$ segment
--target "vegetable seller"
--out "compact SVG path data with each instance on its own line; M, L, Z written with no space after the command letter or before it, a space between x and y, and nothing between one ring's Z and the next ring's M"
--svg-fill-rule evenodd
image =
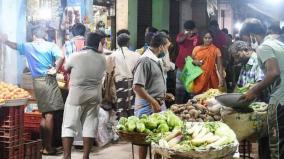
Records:
M223 87L225 85L225 81L223 77L223 69L221 55L220 49L215 46L212 42L213 42L213 36L211 32L207 31L203 36L203 45L197 46L193 49L192 55L193 61L192 63L195 65L200 66L203 71L203 72L199 77L194 80L193 93L196 94L200 94L206 91L211 88L215 89L219 87Z
M234 59L234 61L236 65L240 65L242 66L237 83L238 88L239 87L243 87L249 84L254 84L262 80L263 80L264 76L263 71L262 71L258 62L257 54L254 51L251 47L249 47L248 43L243 41L236 41L230 46L229 51L231 55Z
M30 68L33 80L33 85L39 109L42 113L42 117L40 126L43 133L43 148L42 153L46 155L56 155L56 149L52 147L52 143L54 123L54 113L59 110L63 110L64 106L62 96L56 80L56 74L63 62L62 54L59 48L55 43L47 42L45 39L47 35L44 27L40 25L37 26L32 29L33 41L26 43L19 43L19 44L7 40L7 36L0 37L0 41L7 45L11 48L19 51L20 55L25 55L27 59L29 67Z
M262 139L260 143L260 148L261 158L270 159L284 159L284 97L284 61L284 37L265 39L266 32L266 28L260 20L256 19L247 19L243 25L240 33L241 37L244 36L255 38L260 45L256 50L258 58L265 75L263 80L256 85L245 94L241 99L247 101L251 101L255 99L264 89L270 89L270 97L267 116L268 120L268 137Z
M83 129L82 133L84 149L83 159L88 159L91 148L93 144L93 140L97 128L98 120L99 105L102 100L102 79L105 73L106 67L106 61L105 57L102 53L103 48L99 48L101 41L105 38L103 34L97 33L90 33L87 38L87 47L83 50L75 54L73 54L68 58L64 67L70 73L70 82L69 93L65 105L62 128L62 134L64 153L64 159L71 159L71 153L72 143L74 138L78 133L81 125ZM93 63L97 64L95 68Z
M157 33L152 39L150 43L150 46L140 58L135 69L133 84L133 89L136 93L135 106L135 115L139 117L145 114L149 115L153 113L160 112L161 110L165 110L165 106L164 101L166 93L166 85L163 68L161 62L158 57L162 53L166 51L170 45L168 38L165 34L161 33ZM147 147L139 147L139 159L145 159L147 152Z

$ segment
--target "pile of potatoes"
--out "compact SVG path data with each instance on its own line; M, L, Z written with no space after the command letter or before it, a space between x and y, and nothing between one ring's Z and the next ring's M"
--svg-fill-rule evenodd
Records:
M209 109L205 106L201 104L196 101L192 100L193 101L190 101L186 104L176 104L172 105L170 109L173 112L184 121L193 122L199 122L216 121L220 121L221 119L220 111L218 110L216 111Z

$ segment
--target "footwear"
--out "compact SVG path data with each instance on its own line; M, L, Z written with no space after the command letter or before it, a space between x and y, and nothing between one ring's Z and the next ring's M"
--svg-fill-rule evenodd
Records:
M52 156L57 155L57 150L55 149L51 150L53 151L48 151L45 149L41 151L42 155Z

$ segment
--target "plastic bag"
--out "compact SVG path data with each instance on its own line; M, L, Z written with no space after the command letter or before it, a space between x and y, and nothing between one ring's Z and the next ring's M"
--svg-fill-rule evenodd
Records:
M99 119L97 132L95 137L99 147L105 146L107 144L112 140L112 135L111 137L107 126L107 125L109 121L109 112L104 110L105 109L100 108L99 111L98 119Z
M199 67L192 64L193 59L192 58L188 56L185 60L186 62L182 71L181 75L179 79L182 83L186 89L187 92L191 92L191 91L193 87L193 81L203 73L202 69Z

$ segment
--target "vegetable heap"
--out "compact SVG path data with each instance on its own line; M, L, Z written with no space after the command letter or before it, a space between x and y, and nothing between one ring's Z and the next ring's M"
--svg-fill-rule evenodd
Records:
M253 102L249 107L253 109L254 111L259 112L263 112L267 111L268 106L269 105L263 102Z
M209 89L209 90L202 94L197 95L193 98L195 99L202 102L207 100L211 98L222 94L222 92L217 89Z
M185 124L185 129L184 127L183 131L178 130L168 133L161 138L156 144L160 144L158 145L163 148L173 149L179 151L201 150L216 149L222 148L224 146L231 144L237 143L237 139L235 134L226 124L219 122L209 122L205 123L193 122L189 122Z
M221 105L218 103L214 103L207 106L208 105L202 104L200 103L195 100L191 100L186 104L179 104L181 105L175 104L171 106L171 111L172 111L183 120L190 122L195 122L195 121L199 122L208 121L220 121L221 119L220 111Z
M155 133L165 133L171 131L175 129L180 129L183 125L183 123L175 114L170 111L165 111L167 112L159 113L155 113L149 116L145 115L142 115L140 119L134 116L127 118L124 117L120 118L119 123L117 127L117 129L121 131L131 132L148 133L146 134Z
M235 91L237 92L235 93L242 93L243 94L247 93L247 91L251 89L255 84L249 84L251 83L244 85L246 86L241 87L237 87Z

